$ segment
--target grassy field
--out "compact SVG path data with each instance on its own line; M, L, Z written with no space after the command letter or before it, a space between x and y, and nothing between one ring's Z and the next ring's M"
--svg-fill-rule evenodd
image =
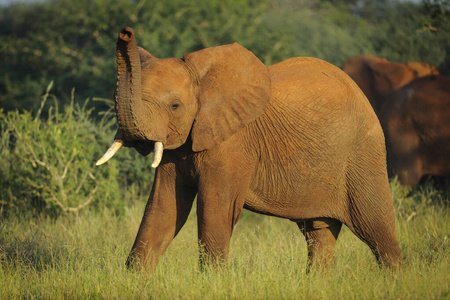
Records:
M124 264L138 228L145 203L143 198L127 209L124 216L118 217L109 209L99 213L84 211L77 216L69 215L54 220L45 218L29 221L8 220L0 222L0 299L86 299L90 298L107 299L449 299L450 271L450 220L448 196L435 190L428 185L412 193L402 190L394 183L392 189L394 194L397 219L397 230L405 263L404 271L396 275L379 269L369 248L344 227L337 244L334 269L332 275L316 274L305 275L306 256L306 242L294 223L286 220L245 212L237 226L232 240L229 269L199 272L197 254L197 235L195 209L191 215L186 225L162 258L154 274L150 275L128 271Z

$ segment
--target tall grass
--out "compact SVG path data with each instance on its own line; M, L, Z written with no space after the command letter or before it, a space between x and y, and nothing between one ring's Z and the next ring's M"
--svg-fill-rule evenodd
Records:
M397 230L405 263L404 271L393 274L379 269L369 248L344 227L337 244L334 268L332 275L314 274L305 275L306 256L306 244L295 224L287 220L245 212L237 226L232 241L229 268L201 272L198 267L198 262L195 212L192 212L185 226L162 258L154 274L150 275L126 270L124 263L135 237L145 203L141 200L132 204L120 217L110 209L104 209L100 212L84 211L78 215L70 215L56 220L43 218L28 222L21 222L11 219L0 225L0 298L79 299L93 298L114 299L288 299L448 299L450 292L449 232L450 226L448 199L431 203L427 201L430 191L422 190L407 194L393 182L392 186L397 210Z

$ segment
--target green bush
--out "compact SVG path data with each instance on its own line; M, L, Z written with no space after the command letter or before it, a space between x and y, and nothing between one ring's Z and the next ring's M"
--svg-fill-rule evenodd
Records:
M120 214L133 197L139 197L141 192L147 192L152 181L153 172L147 159L138 157L136 151L123 150L107 164L95 168L95 162L104 152L112 141L115 133L115 120L111 110L102 113L100 121L94 121L92 108L88 108L89 100L81 106L75 103L73 92L69 104L60 108L57 100L50 92L52 82L43 97L39 111L34 116L29 112L16 112L0 113L0 156L0 207L3 214L19 214L30 211L34 213L44 212L53 216L68 212L77 212L86 207L97 208L112 207ZM45 108L48 117L44 120L39 117Z

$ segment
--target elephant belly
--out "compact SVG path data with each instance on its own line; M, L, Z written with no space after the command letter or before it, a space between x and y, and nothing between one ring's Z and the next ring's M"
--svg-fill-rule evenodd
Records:
M342 167L337 164L328 167L320 166L316 166L312 168L298 168L301 162L291 163L287 163L281 168L274 165L271 166L271 170L264 171L260 170L255 173L246 197L245 208L260 213L296 220L324 217L337 218L342 212L344 200L346 196L343 187L345 184L345 175Z

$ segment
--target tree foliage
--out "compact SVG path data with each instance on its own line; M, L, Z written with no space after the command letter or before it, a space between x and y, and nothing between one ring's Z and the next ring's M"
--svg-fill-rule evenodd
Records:
M131 26L136 30L138 43L158 57L180 57L185 53L216 45L237 42L251 50L268 65L293 56L312 56L322 58L338 66L350 56L364 53L386 57L393 61L422 61L437 65L444 73L448 73L450 63L447 54L450 47L449 8L448 0L427 0L420 4L382 0L373 1L363 0L310 1L274 0L269 1L245 0L201 0L197 1L175 0L49 0L30 4L16 4L0 8L0 35L3 41L0 47L0 64L5 71L0 74L0 106L6 110L15 109L38 110L40 103L37 99L42 95L49 80L55 80L53 91L60 99L70 99L68 92L74 87L82 98L94 96L112 98L116 76L114 50L118 32L123 26Z

